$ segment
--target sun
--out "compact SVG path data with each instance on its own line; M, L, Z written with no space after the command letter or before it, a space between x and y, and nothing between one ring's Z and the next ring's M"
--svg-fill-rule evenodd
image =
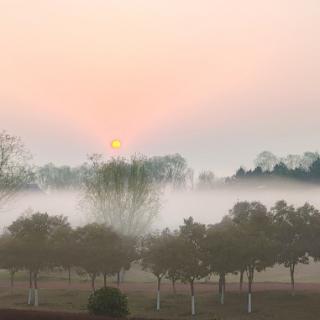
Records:
M113 141L112 139L111 146L113 149L120 149L121 147L121 141L117 139L114 139Z

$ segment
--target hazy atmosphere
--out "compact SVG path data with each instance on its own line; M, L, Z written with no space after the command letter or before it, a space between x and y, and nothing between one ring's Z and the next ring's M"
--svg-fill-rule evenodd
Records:
M320 40L320 0L199 0L0 0L0 320L49 320L157 320L320 320Z
M115 138L121 139L123 146L120 154L142 153L148 155L168 154L178 152L184 155L196 170L207 168L221 176L232 173L240 165L251 166L253 157L262 150L269 150L280 155L318 150L319 125L320 79L320 7L317 0L277 0L263 1L247 0L199 1L106 1L94 0L44 1L2 0L0 6L0 39L2 46L0 54L0 99L1 127L22 137L34 154L35 163L80 164L86 159L86 154L96 152L111 155L110 141Z

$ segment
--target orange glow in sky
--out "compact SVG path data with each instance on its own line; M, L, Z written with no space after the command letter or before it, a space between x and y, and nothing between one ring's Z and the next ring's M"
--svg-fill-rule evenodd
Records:
M22 136L39 162L55 161L78 163L90 152L108 152L105 142L119 136L124 141L123 152L129 154L139 152L147 154L182 153L196 165L228 171L236 165L245 163L261 150L268 149L277 152L285 146L288 153L319 149L317 137L320 133L315 121L320 115L320 59L320 8L318 0L271 0L267 1L245 0L205 0L201 1L167 0L158 1L142 0L56 0L2 0L0 6L0 128ZM246 146L232 163L230 159L231 152L244 140ZM298 137L290 144L285 138L289 133ZM202 146L198 141L207 141Z

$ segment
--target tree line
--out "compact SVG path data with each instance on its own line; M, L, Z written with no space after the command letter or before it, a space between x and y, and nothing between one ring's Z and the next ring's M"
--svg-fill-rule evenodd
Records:
M133 262L140 263L142 268L154 274L157 280L157 292L156 307L158 311L161 307L160 298L161 282L165 278L171 281L174 294L177 281L190 284L191 302L191 313L195 315L195 289L197 281L213 274L218 276L220 301L223 305L226 297L226 275L231 274L239 274L239 290L243 291L243 280L247 278L248 288L248 298L247 309L250 314L252 310L252 288L255 273L278 264L288 267L288 277L291 282L291 292L294 296L296 266L301 263L306 265L311 259L320 260L320 212L308 203L296 208L282 200L277 202L269 211L261 202L237 202L221 222L211 225L206 225L194 221L192 217L185 220L178 230L171 231L167 229L140 237L125 236L102 224L90 224L73 229L64 216L50 216L45 213L37 213L19 218L10 225L0 241L0 261L1 267L9 270L12 283L15 272L19 270L27 270L29 277L28 303L38 305L38 279L40 271L61 268L67 270L71 282L71 269L80 274L86 274L90 277L92 290L94 290L97 276L103 276L103 286L107 286L107 276L116 275L119 283L121 270L128 270Z
M233 177L227 179L227 182L255 179L282 178L295 180L303 182L314 183L320 183L320 155L316 152L306 152L302 155L289 155L283 158L279 158L270 152L266 151L260 153L255 161L255 169L245 170L242 166L238 169Z
M170 186L177 189L192 187L193 183L193 170L188 165L186 159L179 154L172 154L174 155L156 156L152 157L134 156L131 160L133 161L138 159L143 162L148 179L154 183L163 186ZM62 166L57 166L52 163L47 164L43 166L34 167L34 183L38 185L42 190L77 189L81 189L93 172L92 169L92 163L101 160L100 155L94 155L89 157L89 161L77 167L71 167L66 165ZM123 157L121 161L125 162L126 161ZM119 159L111 159L111 161L116 160L121 160Z
M218 275L219 281L219 292L221 305L225 300L226 274L239 274L240 290L242 292L244 275L248 283L248 298L247 309L250 314L252 310L252 288L255 273L278 264L288 267L291 283L291 295L295 294L295 269L298 264L307 264L312 257L316 262L320 257L320 212L314 207L307 203L297 208L283 201L279 201L269 210L259 202L237 202L226 217L219 223L207 226L196 222L191 218L184 220L184 224L178 230L171 232L167 229L159 233L151 235L144 239L142 254L142 264L143 268L152 272L157 277L157 310L160 310L160 294L161 280L165 278L170 279L175 293L175 283L179 280L190 285L191 299L191 313L195 315L195 281L212 274Z
M260 153L255 160L255 169L249 170L240 167L232 177L222 178L216 178L211 170L201 170L196 179L194 177L194 170L190 168L185 158L179 154L149 157L141 156L134 156L130 159L121 158L114 158L104 161L100 155L90 155L88 161L77 167L63 166L57 166L52 163L41 166L31 166L32 155L26 148L20 138L3 131L0 134L0 208L7 201L17 195L20 191L41 189L45 191L52 190L84 190L96 172L97 164L108 164L109 172L112 168L117 170L126 167L126 172L133 171L137 162L143 169L143 179L147 179L149 183L162 190L168 187L175 189L190 189L203 190L223 187L239 181L248 181L254 178L261 180L267 178L288 178L306 182L320 183L320 155L316 152L306 152L302 155L289 155L282 159L267 151Z
M73 229L64 216L50 216L46 213L37 212L30 215L22 216L6 228L6 232L0 238L0 267L9 269L12 287L15 273L20 270L24 270L28 272L29 281L28 304L39 305L38 291L38 278L41 271L49 271L55 268L61 268L68 272L68 280L71 284L71 270L74 270L81 275L86 274L90 279L93 292L97 276L102 275L104 280L104 286L107 286L107 276L116 275L119 282L121 270L129 269L131 262L137 259L135 239L127 236L120 235L109 227L94 223Z

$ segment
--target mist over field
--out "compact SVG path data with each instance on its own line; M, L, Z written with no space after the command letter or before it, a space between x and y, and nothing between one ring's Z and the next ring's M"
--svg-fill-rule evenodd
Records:
M150 230L161 230L165 228L176 229L183 223L183 219L191 216L198 222L209 224L219 223L223 217L227 214L234 204L240 201L260 201L269 208L273 206L277 200L285 199L290 204L301 207L306 201L318 208L320 207L320 187L315 185L307 185L302 183L284 182L279 185L268 185L254 186L221 187L211 190L173 190L168 188L162 195L162 207ZM93 223L94 219L84 212L79 204L82 194L81 190L60 190L46 191L38 190L21 194L4 208L0 217L0 225L4 228L9 225L22 214L30 214L31 210L35 211L46 212L50 215L65 215L73 227L82 226L89 222ZM316 283L320 282L319 271L319 265L311 260L308 265L298 264L296 271L296 281L306 283ZM276 265L272 268L268 268L264 271L256 274L256 281L285 282L289 281L288 269L283 266ZM127 272L127 281L139 281L140 277L144 281L155 281L151 274L134 269ZM238 282L239 275L227 275L227 282Z
M260 201L269 208L273 206L277 200L284 200L296 206L302 206L306 201L318 208L320 207L320 187L316 185L309 185L301 183L286 182L280 185L266 186L222 187L211 190L167 190L162 194L161 199L162 205L159 213L152 226L152 230L161 229L168 227L173 230L183 223L183 219L192 216L196 221L207 224L211 224L218 223L226 215L236 202L243 201ZM40 191L26 192L18 196L15 200L10 202L2 211L0 218L0 222L1 226L6 226L30 208L34 211L46 212L50 215L63 215L67 217L70 223L74 226L80 226L92 221L92 217L83 211L80 204L82 192L74 190L55 190L53 191Z
M234 320L260 320L320 320L320 142L320 0L205 0L201 1L99 0L40 1L0 0L0 56L0 320L94 319L97 314L103 319L161 319Z

